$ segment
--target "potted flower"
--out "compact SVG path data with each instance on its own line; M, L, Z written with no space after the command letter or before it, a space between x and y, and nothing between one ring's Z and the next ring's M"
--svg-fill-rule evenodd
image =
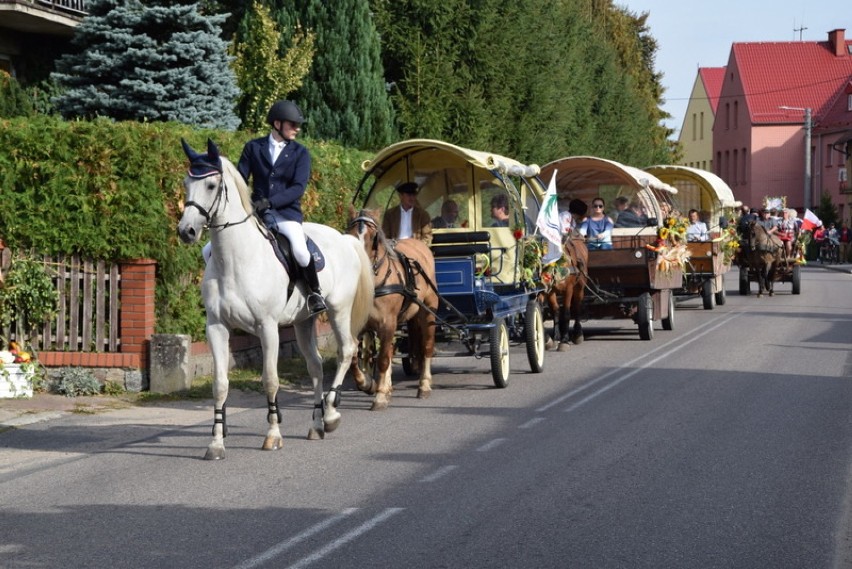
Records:
M38 334L38 328L55 315L58 301L58 294L45 264L32 258L22 255L14 255L0 285L0 330L14 330L16 341L7 342L1 338L0 347L0 397L8 397L31 396L37 364L37 360L32 350L25 350L21 346L31 345Z

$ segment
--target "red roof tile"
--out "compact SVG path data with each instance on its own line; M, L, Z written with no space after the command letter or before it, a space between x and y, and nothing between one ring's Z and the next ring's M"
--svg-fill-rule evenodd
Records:
M699 69L699 73L710 103L714 116L716 113L725 74L725 67L703 67Z
M802 122L801 112L780 110L780 106L811 108L815 119L825 112L852 75L852 56L848 53L852 41L845 41L846 48L841 56L835 56L831 45L828 41L820 42L780 42L734 43L728 67L733 63L739 71L752 124L769 123Z

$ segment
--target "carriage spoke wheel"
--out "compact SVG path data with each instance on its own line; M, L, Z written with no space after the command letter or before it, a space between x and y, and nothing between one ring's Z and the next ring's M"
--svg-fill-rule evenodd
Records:
M674 295L669 291L668 298L669 296L668 305L668 313L666 317L662 318L661 322L663 329L669 331L674 329L675 323L675 308Z
M364 331L361 336L358 349L359 361L359 367L365 375L373 381L378 381L376 376L377 370L376 366L378 350L377 345L377 337L374 331Z
M714 298L712 288L712 280L707 280L703 281L702 286L702 290L701 295L703 303L703 307L705 310L709 310L713 309L714 305Z
M543 315L541 305L534 299L528 302L524 318L524 326L526 347L531 370L534 373L541 373L544 368L545 342L546 340Z
M508 386L509 372L509 340L508 329L505 321L501 318L496 321L494 327L489 330L490 357L492 376L495 386L499 388L504 388Z
M801 269L800 265L794 265L792 269L792 273L791 277L792 283L792 295L799 295L801 292Z
M745 296L749 295L750 291L750 284L749 269L746 267L741 267L739 274L739 291L740 295Z
M724 280L724 276L721 276L719 279L720 286L719 291L715 293L715 299L716 305L721 306L725 305L726 301L726 293Z
M646 292L641 294L638 299L638 304L636 317L636 321L638 325L640 339L645 340L649 340L653 339L653 312L654 314L653 300L650 294Z

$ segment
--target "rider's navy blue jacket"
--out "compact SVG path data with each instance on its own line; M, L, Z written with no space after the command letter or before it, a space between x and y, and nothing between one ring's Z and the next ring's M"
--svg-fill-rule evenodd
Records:
M237 166L239 172L247 182L251 178L253 188L252 197L254 201L264 198L268 199L271 206L283 216L285 220L303 222L303 217L300 202L310 176L311 158L307 149L295 140L288 142L273 166L269 152L269 136L250 140L245 146Z

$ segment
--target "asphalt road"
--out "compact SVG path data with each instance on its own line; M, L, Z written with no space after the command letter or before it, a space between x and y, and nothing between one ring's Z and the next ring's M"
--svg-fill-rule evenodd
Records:
M396 390L388 412L369 412L369 397L351 390L344 393L341 428L318 443L305 440L312 410L306 392L287 393L284 404L284 448L276 453L259 451L265 429L265 404L261 395L235 393L229 401L227 459L219 462L201 461L209 438L212 411L206 403L186 402L87 415L70 415L0 433L0 568L265 568L270 567L541 568L835 568L852 566L852 354L852 275L806 267L802 295L792 296L788 285L778 285L775 298L739 297L735 270L729 275L727 305L705 312L698 298L678 305L675 331L656 329L653 341L641 341L630 321L585 322L587 341L565 353L548 353L543 374L529 374L523 345L512 350L512 375L508 389L493 388L487 359L459 358L435 360L435 390L429 401L416 400L416 383L395 372Z

